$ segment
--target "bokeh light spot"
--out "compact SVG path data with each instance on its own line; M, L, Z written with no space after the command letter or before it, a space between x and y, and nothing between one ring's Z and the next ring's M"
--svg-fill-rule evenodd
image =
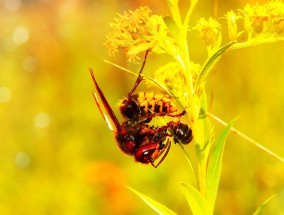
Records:
M25 152L21 152L17 153L17 154L15 158L15 162L16 166L17 166L21 168L25 168L25 167L29 166L29 165L31 162L30 156Z
M14 42L12 38L10 37L3 39L2 42L4 50L11 52L16 50L17 46Z
M23 69L27 72L32 72L36 71L36 70L38 67L38 63L37 59L31 56L29 56L25 58L23 62Z
M29 38L29 32L27 28L28 27L22 26L18 26L14 31L12 37L12 38L15 43L19 45L23 44L27 42Z
M50 118L49 114L42 112L40 113L39 113L35 116L34 121L35 128L36 127L41 128L45 128L49 126L50 122Z
M18 11L20 9L21 5L21 0L5 0L4 3L5 8L9 11L14 12Z
M5 87L0 87L0 102L2 103L7 102L11 99L12 95L11 90L9 88Z

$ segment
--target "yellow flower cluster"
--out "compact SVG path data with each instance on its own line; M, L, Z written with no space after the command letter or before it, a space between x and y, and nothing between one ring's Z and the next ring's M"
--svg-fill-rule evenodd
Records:
M163 66L158 69L155 73L155 77L158 82L163 83L166 85L170 92L172 92L177 98L182 97L183 97L183 93L185 90L185 79L184 75L183 70L178 62L170 62Z
M210 52L219 48L221 41L221 26L219 22L211 17L207 20L206 19L202 17L197 23L194 29L198 30L200 33L200 35L204 42L209 52Z
M115 19L115 22L110 24L113 30L112 32L107 35L107 40L105 44L109 52L109 55L113 55L120 50L126 53L128 60L132 62L139 60L138 54L147 50L150 49L155 52L162 52L163 48L159 42L167 37L168 31L166 26L161 16L154 15L150 16L151 10L147 7L141 7L133 11L129 10L122 15L118 13L118 18Z
M167 88L182 104L183 104L187 103L183 100L186 100L187 94L186 82L184 74L183 69L179 63L177 61L173 61L159 68L155 73L155 79L160 83L164 83ZM191 72L193 76L194 81L196 80L201 70L201 66L191 61L190 63L191 67Z
M262 5L257 4L253 6L247 4L241 12L242 12L242 16L244 20L244 28L248 35L248 38L262 34L262 35L266 33L279 35L283 33L284 29L284 5L282 1L283 0L272 0L266 4Z
M284 32L284 5L282 1L278 0L274 1L272 1L267 4L267 10L270 15L270 17L275 29L275 32L280 35L281 34Z
M283 36L284 30L284 5L282 0L272 0L266 4L262 5L257 4L252 6L248 4L245 6L243 10L239 10L239 14L237 14L233 11L229 11L225 16L227 21L228 29L228 35L231 42L237 42L239 35L245 32L247 35L247 40L258 37L266 38L271 37ZM202 17L197 23L194 29L200 31L200 35L203 40L204 41L209 53L216 50L220 47L221 41L221 25L217 20L210 17L207 21ZM238 31L238 27L237 20L243 20L243 27L244 31Z

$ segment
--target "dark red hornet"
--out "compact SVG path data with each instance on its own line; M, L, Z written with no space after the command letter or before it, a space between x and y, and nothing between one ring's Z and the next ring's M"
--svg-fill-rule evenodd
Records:
M175 143L189 144L193 139L192 130L188 124L184 122L180 119L177 121L172 121L167 124L167 126L169 130L169 132L171 132L173 138Z
M171 96L156 93L152 92L139 92L141 93L134 94L122 100L121 104L119 105L119 109L124 118L130 120L137 122L143 121L147 123L151 121L153 117L158 116L162 116L179 117L185 114L185 111L178 113L178 109L172 100Z
M149 163L156 168L158 167L167 155L170 149L171 143L170 139L168 137L172 135L168 133L168 126L157 127L155 126L150 126L144 122L135 122L132 120L127 120L121 124L118 120L112 109L96 81L93 71L89 69L91 75L95 86L96 90L93 95L94 95L95 101L101 113L108 125L110 129L114 132L115 138L117 142L120 149L125 153L129 155L133 155L136 161L142 163L148 164ZM104 110L102 108L100 104L103 104ZM155 163L155 162L159 158L161 159ZM104 109L106 112L105 114Z
M141 75L144 68L149 50L147 50L140 70L136 81L129 93L127 98L124 98L119 106L119 109L123 117L128 120L132 120L134 122L139 122L144 121L145 123L149 123L153 117L158 116L164 116L179 117L185 114L186 112L177 113L178 109L173 101L173 99L168 95L151 92L142 92L134 94L132 93L135 91L139 84L143 79L142 75Z
M148 164L149 163L156 168L160 165L167 155L171 146L171 139L173 138L174 142L177 143L187 144L191 142L193 138L191 129L189 125L181 120L181 118L186 112L177 113L178 109L170 96L151 92L144 92L133 94L139 84L143 79L141 74L145 65L149 50L147 50L137 79L133 87L128 94L128 97L122 100L122 102L119 106L119 110L126 120L122 123L119 122L111 107L108 102L97 83L93 71L89 69L96 90L93 95L94 95L95 101L102 115L110 128L114 132L115 138L119 147L124 153L134 156L137 162ZM156 116L167 116L174 117L174 121L169 122L163 126L150 126L148 123ZM104 109L102 109L101 104L103 104Z

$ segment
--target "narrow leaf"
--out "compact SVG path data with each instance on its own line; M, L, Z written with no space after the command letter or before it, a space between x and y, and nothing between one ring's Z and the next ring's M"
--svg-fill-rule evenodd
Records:
M218 50L210 57L209 58L204 65L199 76L197 80L196 87L196 89L198 89L209 73L214 65L216 64L221 57L222 54L231 47L231 46L236 43L230 43L222 47Z
M206 190L208 202L213 209L217 193L220 179L222 167L222 161L225 143L228 133L230 129L235 122L237 118L233 120L225 127L225 128L216 142L212 152L211 153L209 160L207 173L206 182Z
M181 19L180 12L179 8L178 3L179 0L166 0L167 3L172 15L173 19L177 24L179 26L181 26L182 22Z
M265 207L276 195L274 195L272 196L266 200L266 201L261 204L253 214L254 215L261 215L262 213L262 211Z
M181 183L181 188L184 195L192 211L193 215L210 215L214 213L211 211L207 201L206 200L196 188L190 185L185 183Z
M149 206L156 212L161 215L177 215L177 214L165 206L149 197L143 194L132 188L127 186L128 190L129 189L138 196Z
M180 146L182 150L185 155L189 165L191 171L194 177L195 181L195 183L197 183L196 178L197 180L197 172L196 174L194 167L193 169L192 161L189 155L185 149L182 143L177 144Z
M200 160L201 158L205 152L204 150L210 141L211 139L211 126L208 118L206 114L207 112L207 100L205 91L202 87L201 93L200 91L201 94L197 101L200 108L199 113L199 118L196 125L195 138L197 150L201 152L196 154Z
M179 37L179 29L176 23L173 19L173 18L169 16L165 16L163 19L170 33L173 38L178 39Z

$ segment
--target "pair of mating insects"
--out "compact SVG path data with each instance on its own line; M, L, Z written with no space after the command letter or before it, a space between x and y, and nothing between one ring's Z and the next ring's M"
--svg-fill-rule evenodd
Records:
M126 120L124 122L120 123L96 81L93 71L89 68L96 90L93 95L99 110L112 131L113 131L119 147L124 153L134 156L136 161L142 163L147 164L149 163L156 168L160 165L169 152L172 138L175 143L189 144L193 139L191 127L187 123L183 122L181 118L186 112L184 111L180 113L176 114L178 110L172 98L167 95L150 92L142 92L135 94L133 94L143 78L141 74L144 68L149 50L147 50L137 79L135 83L125 99L124 98L119 106L120 112ZM149 124L154 116L162 117L165 116L173 117L175 119L162 126L154 126ZM101 104L105 107L103 111Z

